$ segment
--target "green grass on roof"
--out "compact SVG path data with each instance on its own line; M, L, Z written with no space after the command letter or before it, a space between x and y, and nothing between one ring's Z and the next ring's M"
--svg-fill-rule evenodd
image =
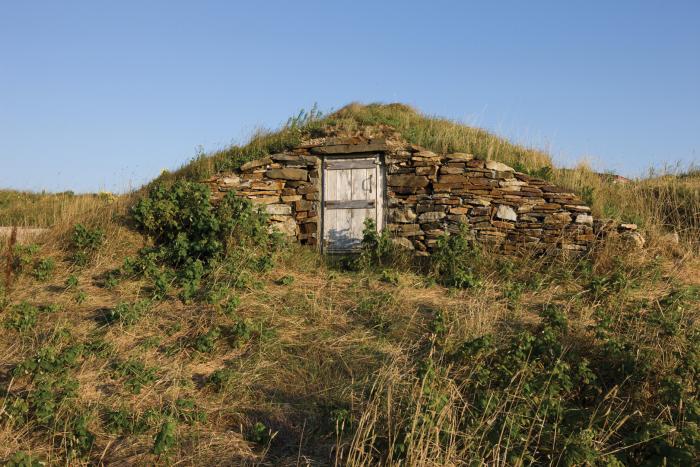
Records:
M307 138L322 136L328 133L329 129L352 131L364 126L388 125L395 128L407 141L437 152L468 152L481 158L501 161L523 171L535 171L552 166L551 157L545 152L514 144L483 129L471 127L449 119L425 115L405 104L364 104L352 103L331 114L323 115L315 109L308 112L303 111L288 120L286 124L276 131L262 130L257 132L245 146L234 145L213 153L200 155L176 171L162 174L159 180L166 181L181 178L192 180L201 180L221 171L236 169L245 162L293 148Z

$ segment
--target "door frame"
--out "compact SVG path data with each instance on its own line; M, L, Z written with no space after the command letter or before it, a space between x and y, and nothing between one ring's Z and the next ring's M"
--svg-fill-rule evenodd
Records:
M356 153L325 155L321 158L321 168L320 175L321 183L319 236L319 240L318 244L321 252L331 254L349 254L355 252L351 250L344 251L338 250L326 251L325 244L325 223L326 209L325 205L326 179L326 162L333 160L342 160L365 159L375 158L377 161L377 179L376 183L377 193L377 202L375 207L377 215L377 231L380 232L385 228L387 216L387 212L386 167L383 152L377 153Z

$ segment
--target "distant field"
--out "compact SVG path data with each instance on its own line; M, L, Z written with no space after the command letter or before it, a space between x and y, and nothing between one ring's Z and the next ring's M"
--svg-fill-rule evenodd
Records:
M9 190L0 190L0 226L40 227L49 228L68 216L74 216L111 203L116 197L110 193L88 194L75 194L71 192L53 193L38 193Z

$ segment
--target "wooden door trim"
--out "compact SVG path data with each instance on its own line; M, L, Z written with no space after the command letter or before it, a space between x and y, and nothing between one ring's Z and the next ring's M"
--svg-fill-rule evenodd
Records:
M361 159L339 160L334 160L324 161L323 166L325 170L332 170L355 169L370 169L375 167L378 163L375 158L370 159L366 159Z
M374 208L376 205L375 200L352 200L348 201L324 201L323 206L328 209L367 209Z

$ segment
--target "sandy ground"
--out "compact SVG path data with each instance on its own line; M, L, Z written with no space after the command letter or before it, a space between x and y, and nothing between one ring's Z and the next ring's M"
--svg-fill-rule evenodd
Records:
M45 228L34 228L18 227L17 237L17 241L20 243L30 240L36 237L49 230ZM13 227L0 226L0 239L6 239L10 237Z

